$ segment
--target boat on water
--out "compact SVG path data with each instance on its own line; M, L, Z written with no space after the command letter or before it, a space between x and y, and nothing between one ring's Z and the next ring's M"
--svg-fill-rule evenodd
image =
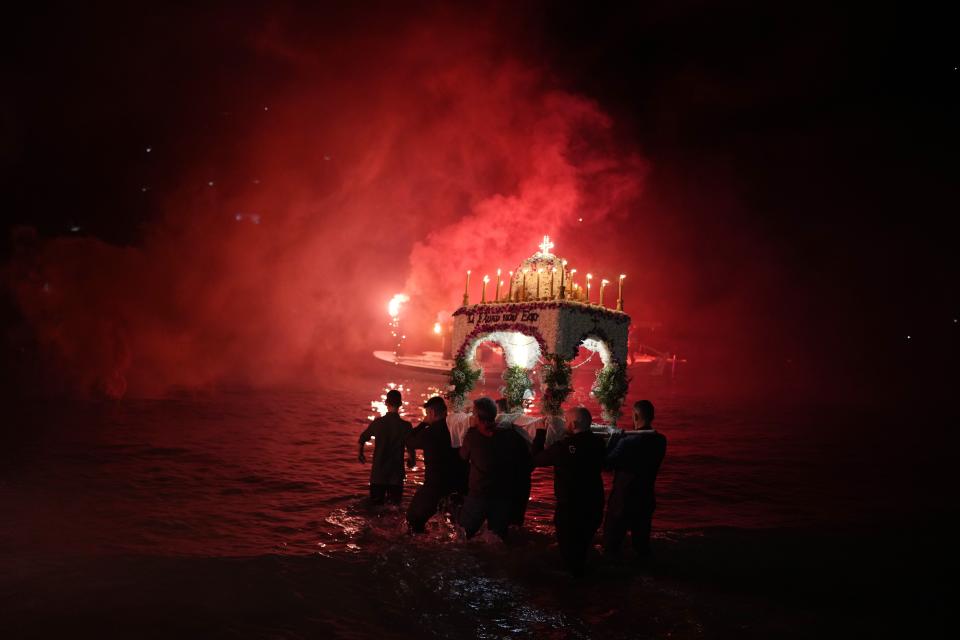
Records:
M436 351L427 351L417 355L397 355L394 351L380 350L373 352L373 356L380 361L399 368L447 376L455 364L453 360L443 356L442 352Z

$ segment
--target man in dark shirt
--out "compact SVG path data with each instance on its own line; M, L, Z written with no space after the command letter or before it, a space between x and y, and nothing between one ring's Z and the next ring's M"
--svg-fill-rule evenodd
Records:
M440 503L454 488L456 481L453 475L456 470L455 464L462 463L451 445L450 433L446 423L447 407L443 399L435 395L424 404L425 418L413 431L406 444L409 450L420 449L424 451L424 483L416 492L407 510L407 520L412 532L421 533L425 531L425 524L437 510Z
M533 466L554 466L554 490L556 502L554 518L556 533L563 561L568 570L576 577L583 576L587 553L603 517L604 489L601 474L605 456L605 446L602 439L591 432L592 415L582 406L567 411L565 426L567 436L545 450L546 429L538 429L533 444Z
M515 489L515 495L513 499L510 515L508 520L509 524L519 527L523 526L531 492L531 477L533 469L531 465L530 473L520 477ZM497 398L496 403L498 411L497 422L498 427L513 424L511 418L524 415L521 409L516 412L511 412L506 398Z
M654 407L650 401L642 400L635 403L633 417L635 430L627 433L621 432L612 436L607 448L606 467L615 471L604 524L603 541L605 553L618 553L628 529L631 533L632 545L639 556L646 557L650 552L649 542L652 518L656 506L655 493L655 483L657 474L665 454L667 442L665 437L653 429Z
M385 415L373 420L360 436L358 459L360 463L366 463L364 448L366 443L371 437L375 437L375 447L370 479L370 499L372 504L383 504L385 499L390 503L399 504L402 497L405 473L404 466L404 444L412 429L411 424L400 417L399 411L402 404L402 398L400 392L394 389L387 392L385 402L388 411Z
M529 477L531 466L531 456L526 440L511 427L496 428L497 407L491 398L484 397L474 401L470 428L464 438L459 455L470 464L469 492L461 512L460 521L466 532L468 538L474 536L486 520L489 529L505 539L517 494L517 487L523 483L524 476Z

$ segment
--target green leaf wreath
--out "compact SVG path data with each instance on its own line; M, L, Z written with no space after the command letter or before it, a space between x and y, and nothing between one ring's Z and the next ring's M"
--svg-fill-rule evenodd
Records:
M614 425L620 415L620 411L626 396L629 387L630 379L627 374L626 366L621 362L613 361L598 371L592 390L594 396L600 404L603 410L604 418Z
M571 385L572 369L568 362L559 354L547 354L544 359L540 374L543 391L541 401L541 407L544 414L552 416L559 416L562 412L562 406L573 390Z
M506 368L503 373L502 378L505 384L501 389L504 397L507 401L508 406L511 410L516 409L522 406L524 395L526 391L532 389L532 382L525 367L514 365Z

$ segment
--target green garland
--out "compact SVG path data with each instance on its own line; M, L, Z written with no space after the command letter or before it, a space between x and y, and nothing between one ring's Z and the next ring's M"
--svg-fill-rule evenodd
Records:
M545 356L540 375L542 383L543 392L541 400L541 407L544 414L552 416L558 416L562 414L562 405L573 390L571 383L572 375L572 369L568 362L559 354L549 354Z
M532 382L529 377L527 370L523 367L518 365L514 365L506 368L502 376L505 384L500 390L507 401L508 406L511 410L516 409L521 407L523 403L523 398L526 391L532 389Z
M447 397L451 399L457 409L462 408L463 404L468 393L474 388L482 373L480 369L471 367L466 358L462 357L458 357L455 362L455 366L451 370L449 376L449 384L450 388L448 392Z
M627 374L626 366L621 362L613 361L598 371L592 390L594 396L600 404L603 410L603 417L614 426L620 415L620 410L625 399L629 387L630 379Z

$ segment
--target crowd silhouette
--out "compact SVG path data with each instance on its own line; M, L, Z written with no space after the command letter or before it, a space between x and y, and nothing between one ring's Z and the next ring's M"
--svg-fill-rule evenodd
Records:
M628 532L637 557L649 558L652 517L656 507L655 481L666 451L666 437L653 428L655 409L650 400L640 400L633 405L633 429L597 431L592 427L592 416L584 406L567 410L561 434L550 434L545 426L537 427L531 441L523 429L516 427L504 404L483 396L475 400L467 420L462 416L451 429L446 402L436 395L423 404L424 418L416 427L401 417L402 395L397 389L386 393L386 414L373 420L359 437L358 461L366 464L365 445L373 437L375 442L370 478L369 496L371 504L400 504L403 496L405 469L416 465L416 450L423 450L424 478L407 507L406 518L411 534L423 533L431 516L445 511L469 539L486 526L489 531L506 540L512 527L522 527L530 494L532 472L538 467L553 467L555 503L554 524L563 566L574 576L583 576L590 548L601 525L603 554L619 558ZM602 472L612 472L610 494L606 497Z

